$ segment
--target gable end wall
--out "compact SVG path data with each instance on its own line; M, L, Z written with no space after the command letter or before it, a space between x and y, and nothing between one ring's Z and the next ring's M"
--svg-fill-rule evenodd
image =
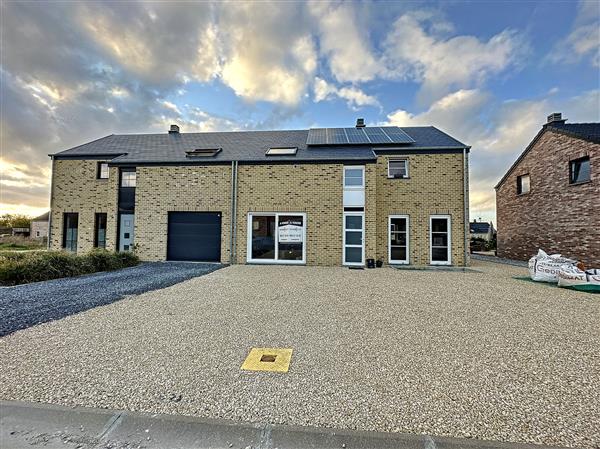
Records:
M496 194L498 230L498 256L520 260L527 260L540 248L549 253L558 253L584 261L589 266L600 267L600 145L562 134L546 131L498 188ZM569 185L569 161L583 156L589 156L591 163L591 182L577 185ZM517 177L529 173L531 181L531 190L528 194L517 195Z

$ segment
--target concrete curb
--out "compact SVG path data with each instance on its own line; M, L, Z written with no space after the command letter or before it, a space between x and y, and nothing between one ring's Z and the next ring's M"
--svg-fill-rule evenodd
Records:
M79 407L67 407L55 405L14 401L0 401L0 447L18 449L39 446L51 449L131 449L135 448L146 449L218 449L319 449L332 448L365 449L465 449L475 448L496 449L544 449L548 446L441 437L380 432L372 432L253 423L247 423L173 415L161 415Z

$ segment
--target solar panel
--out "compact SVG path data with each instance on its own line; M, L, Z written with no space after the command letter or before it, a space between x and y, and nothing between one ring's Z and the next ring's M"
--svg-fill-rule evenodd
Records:
M415 141L408 134L398 127L382 127L381 129L389 136L393 143L412 143Z
M367 145L372 144L376 145L383 144L405 144L412 143L415 141L399 127L387 126L389 127L340 128L318 128L310 129L307 138L307 145Z
M321 145L327 143L327 137L325 128L315 128L309 130L307 141L307 145Z
M388 137L388 135L383 132L382 128L378 127L367 127L363 129L367 135L372 143L391 143L392 139Z
M345 128L346 133L348 137L348 144L366 144L370 143L367 137L362 128Z
M342 128L329 128L327 135L327 144L347 144L348 140L346 134Z

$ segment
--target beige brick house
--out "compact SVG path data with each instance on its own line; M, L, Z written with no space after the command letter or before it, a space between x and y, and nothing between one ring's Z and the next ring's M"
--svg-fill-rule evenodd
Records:
M499 256L520 260L528 260L540 248L550 253L561 253L566 256L581 260L590 266L600 266L600 123L567 123L560 113L553 113L548 118L547 122L503 177L496 187L497 229L497 251Z
M468 159L469 147L434 127L365 127L359 119L356 127L282 131L183 133L174 124L168 134L112 135L53 155L50 235L49 244L52 249L87 251L95 247L124 251L135 250L142 260L154 261L173 260L216 261L224 263L268 263L363 266L378 260L385 264L444 265L464 266L468 263L466 240L468 233Z

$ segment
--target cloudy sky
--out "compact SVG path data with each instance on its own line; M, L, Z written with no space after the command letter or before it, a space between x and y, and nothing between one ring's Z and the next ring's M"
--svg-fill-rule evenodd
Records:
M472 146L471 217L494 218L494 184L537 132L549 113L559 111L572 122L600 121L600 2L592 1L463 2L261 2L257 3L131 2L1 2L1 107L0 212L43 213L48 206L50 164L48 154L113 133L165 132L169 123L179 123L183 132L249 129L293 129L320 126L353 126L357 117L364 117L368 124L434 125Z

